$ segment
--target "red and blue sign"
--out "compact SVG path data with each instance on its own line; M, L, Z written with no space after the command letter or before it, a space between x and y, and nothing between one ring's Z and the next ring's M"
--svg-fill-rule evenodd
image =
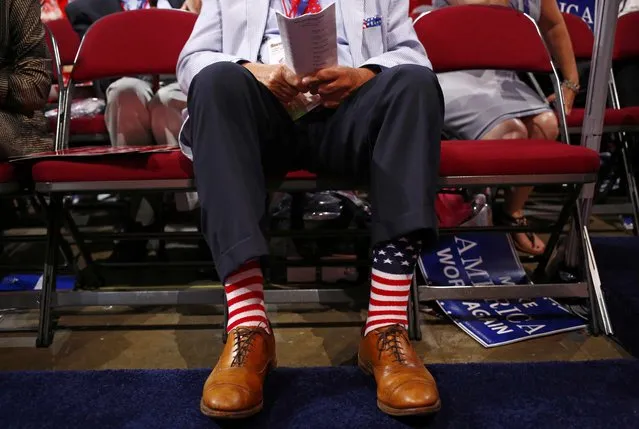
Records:
M491 300L441 300L436 302L457 326L485 347L494 347L537 337L584 328L584 320L570 313L555 301L550 298L535 298L537 299ZM442 236L435 250L422 254L419 264L422 273L427 283L432 286L447 286L516 285L530 283L507 234L499 233L462 233L462 234Z
M596 10L595 0L559 0L558 3L559 7L562 12L568 13L581 17L594 31L594 22Z

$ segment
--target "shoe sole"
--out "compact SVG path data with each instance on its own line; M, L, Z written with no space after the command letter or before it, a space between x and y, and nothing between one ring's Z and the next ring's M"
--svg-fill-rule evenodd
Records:
M208 407L201 400L200 406L200 410L205 416L218 419L244 419L252 416L260 412L263 408L263 402L256 406L250 409L238 411L226 411L214 410Z
M211 418L232 420L237 419L244 419L252 416L260 412L263 408L263 401L256 406L252 408L244 410L234 411L226 411L216 410L209 408L201 399L200 406L200 410L202 414L206 416ZM273 361L269 366L267 373L276 368L277 366L277 361Z
M378 399L377 404L378 408L383 412L389 415L397 417L417 416L421 416L433 414L437 412L441 409L441 401L439 398L435 404L423 407L411 408L402 408L402 409L389 406ZM358 355L358 366L363 372L370 376L374 376L372 369L361 361Z

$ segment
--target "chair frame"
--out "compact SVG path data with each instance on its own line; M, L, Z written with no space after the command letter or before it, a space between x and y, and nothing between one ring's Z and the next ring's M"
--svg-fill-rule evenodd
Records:
M573 283L521 285L515 286L437 286L419 285L419 300L470 299L528 298L549 296L556 297L570 297L591 298L591 315L590 326L592 334L599 334L610 324L607 310L590 243L589 234L578 207L578 198L584 185L596 182L597 174L585 175L560 175L544 176L534 175L443 178L442 183L448 186L462 187L479 186L519 186L553 184L562 184L571 186L566 202L562 206L557 222L548 241L544 254L538 259L539 263L533 275L533 280L543 279L546 268L563 232L564 226L572 219L571 227L576 236L583 255L585 264L581 267L583 281ZM551 78L558 100L556 104L562 138L567 144L569 140L569 131L567 127L561 84L557 70L537 23L530 16L525 15L534 26L541 41L544 45L548 54L552 71ZM469 230L464 228L452 228L441 232L463 232ZM414 20L416 24L422 19L435 11L427 11ZM456 6L460 7L477 7L475 6ZM513 228L509 231L521 230Z
M47 25L43 24L52 56L52 66L57 78L57 82L59 86L58 113L56 119L56 129L54 133L54 147L58 150L60 141L60 133L61 109L63 109L64 86L61 71L60 51L56 38ZM22 235L15 237L3 237L4 242L22 242L47 241L47 253L56 253L60 250L68 266L73 266L73 254L70 244L63 238L59 236L53 241L47 231L47 237L36 235ZM0 299L3 307L10 308L33 309L41 308L40 291L21 291L17 292L0 292ZM6 183L0 183L0 197L27 197L31 195L31 189L26 189L17 181ZM48 206L43 196L36 195L32 201L34 206L42 217L48 221L49 213ZM39 271L43 268L28 266L27 271L35 270Z
M552 234L545 253L538 260L537 276L541 277L559 240L563 228L573 214L573 228L583 233L577 234L585 257L589 264L585 266L584 281L568 284L539 284L532 286L477 286L433 287L418 284L415 276L409 304L409 322L412 339L421 340L419 309L419 301L439 299L526 298L549 296L560 297L591 297L593 317L591 323L593 333L599 333L601 324L607 319L605 304L596 305L603 302L603 296L589 268L594 263L589 248L589 238L576 205L576 200L584 184L596 181L596 174L573 174L531 175L524 174L504 176L460 176L440 177L439 188L508 185L570 184L571 189ZM43 286L37 346L47 346L51 344L54 333L53 310L62 307L115 305L142 306L195 304L224 305L224 294L221 288L190 290L134 291L89 291L57 292L55 288L55 271L57 264L57 252L51 251L55 246L58 235L51 232L60 230L63 195L70 193L86 193L169 191L192 191L195 184L190 180L173 180L58 183L35 183L37 193L50 196L49 233L50 246L46 258L45 280ZM366 299L368 290L355 291L333 288L310 288L294 290L265 290L265 300L270 304L317 303L322 304L354 304ZM298 192L327 189L343 189L346 184L316 179L284 180L278 190L285 192ZM529 231L531 228L494 227L490 228L457 228L441 229L442 233L466 231ZM555 84L560 84L553 64ZM561 102L561 117L565 118ZM565 132L565 120L561 132Z
M639 188L637 184L636 175L631 160L631 148L626 133L635 133L639 132L639 124L607 125L604 123L602 133L609 134L616 133L621 144L621 152L623 165L627 183L631 210L634 219L633 226L633 233L635 236L639 235ZM620 104L618 91L616 85L613 68L611 66L608 97L612 107L604 111L624 110ZM567 18L582 25L584 29L592 34L590 28L581 20L569 14L565 13L563 15ZM570 127L568 131L572 135L581 134L582 129L578 127ZM582 60L592 62L592 55L581 58ZM568 29L570 35L574 42L575 35L570 32L570 25ZM590 44L594 47L594 34Z

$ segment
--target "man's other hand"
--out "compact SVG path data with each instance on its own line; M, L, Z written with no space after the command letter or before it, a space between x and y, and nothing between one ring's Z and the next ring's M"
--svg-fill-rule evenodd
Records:
M280 100L284 104L291 102L302 90L301 80L294 72L284 65L269 65L254 63L245 63L244 66Z
M308 89L311 93L320 95L324 107L331 108L337 108L341 102L357 89L375 76L375 74L372 70L365 68L355 68L338 66L329 68L323 69L310 76L303 78L302 83L302 88Z

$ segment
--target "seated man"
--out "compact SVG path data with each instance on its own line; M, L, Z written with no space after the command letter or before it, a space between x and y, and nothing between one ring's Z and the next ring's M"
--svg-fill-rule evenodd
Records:
M143 79L131 77L124 77L106 84L106 98L105 121L111 144L115 147L135 145L140 146L156 144L177 146L177 137L182 123L181 112L186 106L186 98L175 81L168 81L154 95L151 79ZM93 23L105 16L118 12L148 8L154 6L167 9L174 8L181 8L195 13L199 12L201 0L157 0L153 2L146 0L77 0L67 4L66 14L76 32L82 37Z
M262 388L267 371L276 365L275 344L272 328L265 312L261 261L268 253L268 246L261 229L266 213L266 177L281 177L288 171L302 168L369 183L373 208L371 297L369 311L358 353L360 367L376 379L379 408L392 415L426 414L439 410L440 402L435 382L412 347L407 335L407 302L413 273L420 249L432 244L436 235L434 200L437 188L443 108L442 94L425 52L416 37L408 13L408 0L385 2L336 1L339 66L323 69L309 76L298 76L274 58L272 46L280 40L275 13L289 8L300 13L317 11L331 4L334 0L311 0L304 9L297 0L277 0L207 0L180 58L177 73L182 89L188 93L188 117L180 137L186 155L192 157L201 205L203 230L224 286L229 307L228 342L204 387L200 410L208 416L220 418L242 418L257 413L263 405ZM293 98L308 91L321 95L322 105L294 122L285 108Z
M19 156L53 149L53 142L49 134L49 126L42 111L47 101L52 79L51 65L45 41L45 31L40 19L40 3L30 0L9 0L0 3L0 160L4 160L11 156Z

